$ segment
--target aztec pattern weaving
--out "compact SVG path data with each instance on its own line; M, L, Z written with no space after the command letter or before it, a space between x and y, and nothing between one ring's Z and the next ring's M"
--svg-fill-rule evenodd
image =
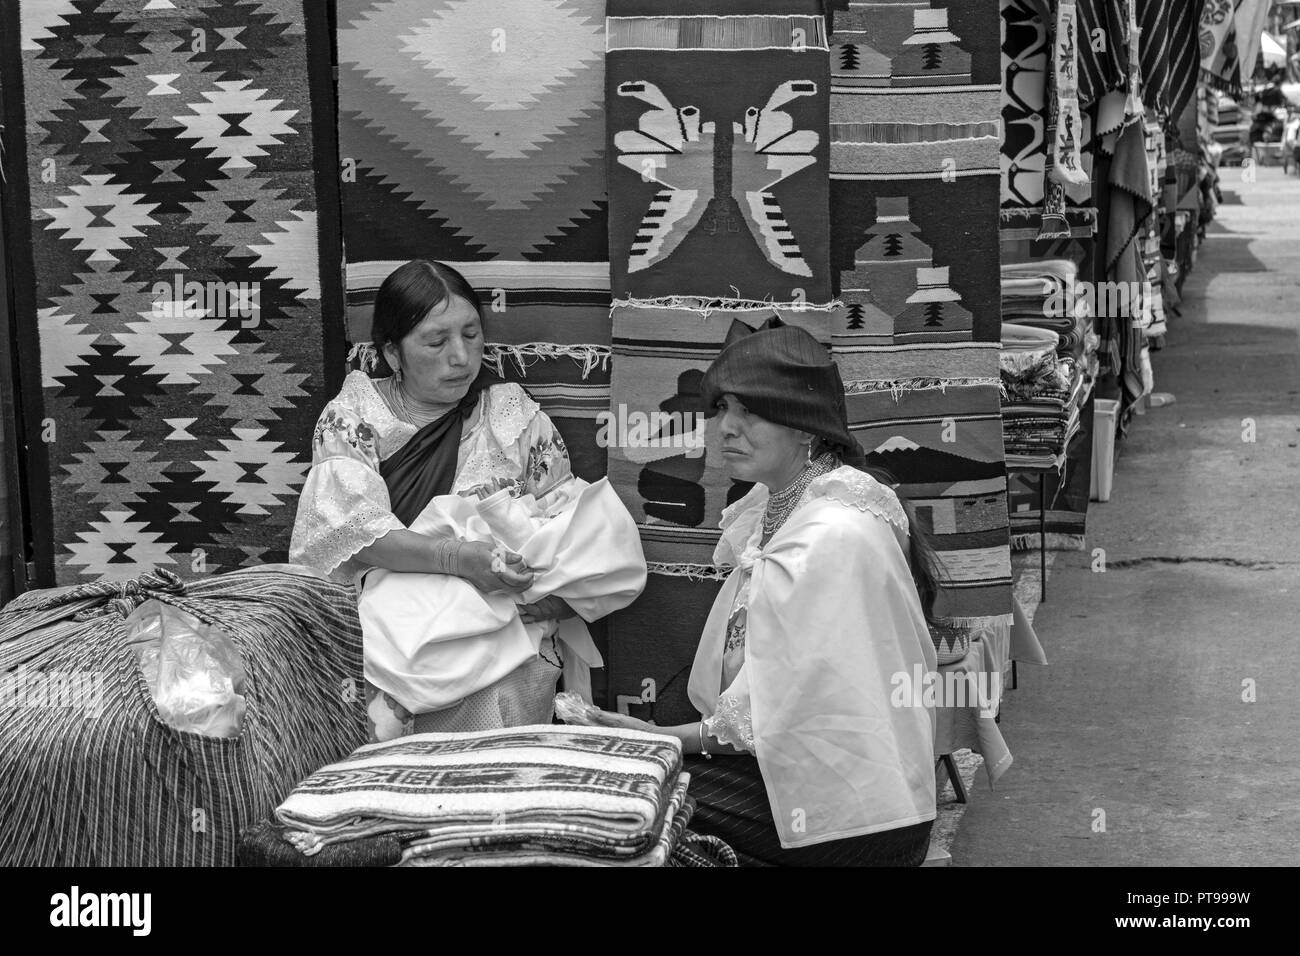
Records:
M946 579L936 602L936 614L958 623L1008 622L1011 608L1006 491L998 387L998 343L1001 325L998 263L999 129L999 38L996 0L899 0L895 2L851 2L836 12L831 40L831 253L844 306L832 326L832 348L846 384L850 425L874 464L888 469L918 509L918 520L931 532Z
M338 5L339 125L350 342L368 343L374 294L391 269L412 257L444 261L466 275L484 299L490 360L503 377L524 385L555 420L570 448L576 473L592 481L604 474L604 452L595 445L596 414L609 406L609 281L605 185L605 33L603 0L340 0Z
M329 214L337 199L330 114L329 46L324 7L301 0L199 0L35 2L4 4L2 39L9 205L17 272L33 278L16 292L31 461L29 466L40 577L62 583L101 578L128 578L159 565L185 575L283 559L302 481L309 466L312 424L325 397L341 380L344 336L325 315L336 315L340 268L337 232Z

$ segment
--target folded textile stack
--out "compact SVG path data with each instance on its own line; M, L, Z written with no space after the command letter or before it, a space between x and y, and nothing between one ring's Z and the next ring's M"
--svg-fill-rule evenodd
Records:
M1079 411L1085 396L1085 379L1079 362L1072 356L1061 357L1057 349L1057 335L1049 330L1010 323L1003 323L1000 369L1003 388L1002 411L1005 455L1009 469L1043 467L1059 463L1071 439L1079 428Z
M367 840L397 841L401 866L509 866L516 865L664 866L673 854L695 808L687 793L689 774L681 771L681 745L676 738L615 728L533 725L473 734L419 734L361 747L345 759L322 768L300 783L275 812L282 838L307 856Z
M1003 321L1055 332L1058 336L1057 350L1060 355L1083 359L1094 316L1094 303L1086 288L1080 288L1077 283L1077 265L1070 260L1049 259L1020 263L1007 263L1002 266L1001 296Z

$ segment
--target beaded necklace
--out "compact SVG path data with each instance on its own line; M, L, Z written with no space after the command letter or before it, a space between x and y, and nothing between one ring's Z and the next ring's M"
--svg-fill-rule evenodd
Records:
M396 381L394 376L380 381L384 387L382 392L390 408L398 418L416 427L422 427L436 420L450 411L453 405L428 405L409 400L404 389Z
M787 487L779 491L770 493L763 519L760 543L763 547L781 527L797 507L811 482L817 478L834 470L840 464L833 453L827 452L809 461L805 467Z

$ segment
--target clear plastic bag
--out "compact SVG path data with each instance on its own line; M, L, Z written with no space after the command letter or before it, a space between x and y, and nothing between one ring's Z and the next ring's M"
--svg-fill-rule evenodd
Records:
M245 691L246 676L239 653L228 634L171 605L151 599L140 605L126 620L128 640L136 655L161 716L168 725L178 730L219 738L239 737L246 708Z
M566 724L589 726L597 726L601 724L594 716L600 713L600 709L588 702L579 695L572 692L560 692L555 695L554 704L554 711L557 717Z

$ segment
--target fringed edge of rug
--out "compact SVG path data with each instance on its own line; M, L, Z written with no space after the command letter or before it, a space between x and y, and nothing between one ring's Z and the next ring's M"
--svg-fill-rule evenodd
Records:
M1046 550L1086 551L1086 537L1082 535L1069 534L1049 531L1046 535ZM1010 546L1013 551L1039 550L1039 535L1036 531L1032 533L1012 534L1010 538Z
M1033 220L1039 218L1043 213L1044 207L1040 205L1031 207L1024 206L1003 208L999 210L1000 222L1006 223L1018 220ZM1078 206L1066 205L1065 210L1066 217L1081 221L1084 225L1095 221L1097 214L1096 206Z
M894 380L857 380L844 382L845 394L863 394L888 391L897 403L907 392L937 389L946 393L947 388L987 386L996 388L1001 399L1008 398L1003 382L1000 378L982 377L965 377L961 378L918 378Z
M492 364L498 374L504 376L504 361L508 356L526 378L528 365L541 360L569 358L582 365L582 379L586 379L598 365L602 371L607 371L613 350L608 346L593 344L575 344L565 345L548 342L531 342L512 344L487 344L484 353L484 361Z
M1010 612L1002 615L990 615L966 617L942 617L939 622L944 626L964 629L972 633L981 630L1008 631L1014 622L1014 614Z
M1064 215L1055 213L1044 213L1042 218L1040 227L1036 237L1037 240L1058 239L1071 239L1073 234L1067 219Z
M504 363L506 358L510 358L526 378L528 366L542 360L569 358L581 365L584 381L598 365L602 371L607 371L612 357L612 347L595 344L563 344L548 342L529 342L512 344L490 343L485 346L483 360L500 375L505 375ZM360 370L370 373L378 367L378 353L372 342L359 342L352 345L345 360L350 367L355 363Z
M613 300L611 304L611 317L615 309L622 307L698 312L704 319L714 312L765 311L812 312L831 312L844 308L844 303L838 299L822 303L816 303L804 301L780 302L773 300L753 300L739 297L739 290L733 287L736 297L712 298L700 296L671 296L647 299L637 299L630 296Z
M708 564L647 562L647 573L673 577L681 577L697 581L721 581L726 579L731 573L733 569L728 567L721 567Z

